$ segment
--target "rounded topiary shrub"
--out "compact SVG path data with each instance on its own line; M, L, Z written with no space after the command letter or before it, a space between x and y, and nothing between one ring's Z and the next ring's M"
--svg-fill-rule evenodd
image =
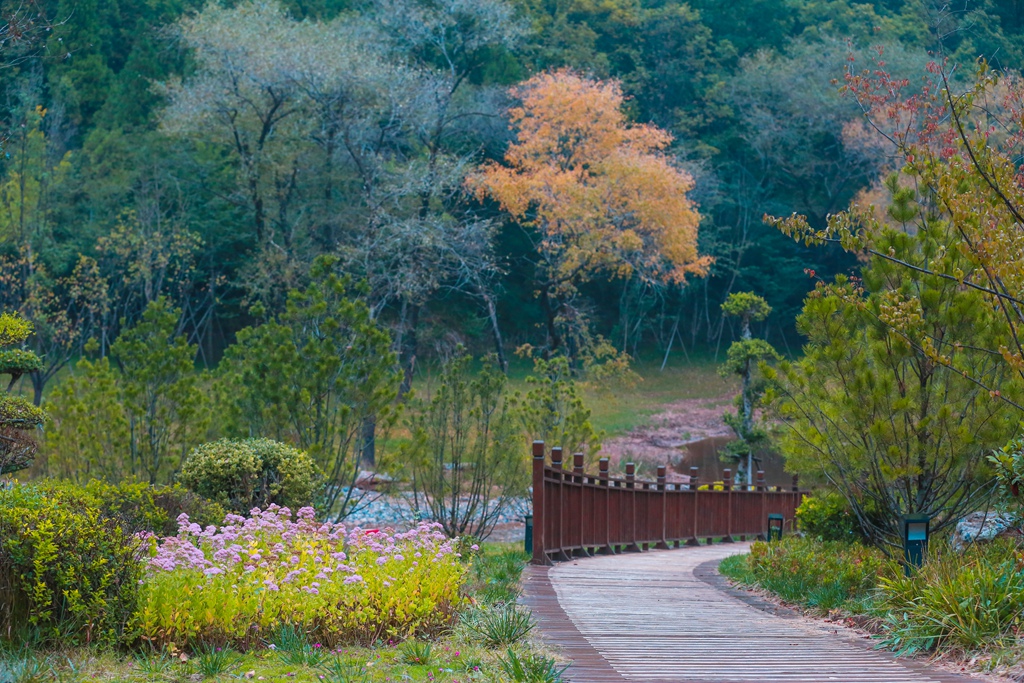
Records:
M224 439L199 446L191 450L179 476L180 482L195 493L218 502L235 511L245 513L255 507L265 508L272 503L294 509L311 505L321 480L320 473L310 457L305 452L279 442L261 438L237 440Z

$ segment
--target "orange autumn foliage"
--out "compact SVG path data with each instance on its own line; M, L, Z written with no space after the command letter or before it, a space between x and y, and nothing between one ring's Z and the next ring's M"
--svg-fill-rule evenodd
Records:
M518 137L505 154L504 164L489 163L467 181L479 198L491 197L519 223L537 230L536 246L546 280L540 286L558 297L599 271L624 277L635 273L647 279L682 283L688 275L704 275L712 260L697 253L698 212L686 195L693 187L693 177L673 164L664 151L672 139L668 133L654 126L628 123L622 109L624 98L618 83L589 79L567 69L536 75L510 92L522 103L510 111L511 125Z

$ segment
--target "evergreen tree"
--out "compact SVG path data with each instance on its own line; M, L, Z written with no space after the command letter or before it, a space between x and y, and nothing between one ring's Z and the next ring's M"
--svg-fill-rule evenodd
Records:
M1020 387L1009 365L989 350L1009 344L1009 331L982 292L962 285L976 273L958 244L956 229L912 188L897 186L894 179L889 186L894 195L887 217L900 227L886 227L874 235L873 247L886 256L872 256L859 279L841 276L831 285L821 284L808 298L797 325L809 340L803 358L767 374L772 383L768 396L786 427L781 442L789 470L824 478L849 501L867 539L895 550L901 548L900 519L908 514L926 514L933 519L933 532L949 526L975 507L987 490L984 457L1013 437L1020 415L1010 404L1019 402ZM918 231L908 234L901 226L914 214L921 214ZM929 349L916 344L917 339L928 339Z
M754 484L753 475L755 460L754 452L768 443L768 435L765 429L754 423L754 408L764 394L765 383L758 370L760 363L771 360L779 360L780 356L766 340L752 337L751 322L762 321L770 314L771 308L763 298L750 292L732 293L722 305L723 313L728 316L739 317L741 326L741 338L730 346L727 355L727 360L720 368L720 374L727 376L734 373L742 378L742 389L736 400L738 410L734 413L726 413L725 420L737 436L737 440L729 444L726 450L727 455L737 458L748 485Z
M40 370L43 364L36 354L20 347L33 332L32 323L18 316L5 313L0 315L0 374L10 375L11 379L5 392L0 394L0 475L18 471L27 468L31 463L37 448L36 443L23 432L41 425L45 419L45 413L26 399L13 393L14 386L24 374Z

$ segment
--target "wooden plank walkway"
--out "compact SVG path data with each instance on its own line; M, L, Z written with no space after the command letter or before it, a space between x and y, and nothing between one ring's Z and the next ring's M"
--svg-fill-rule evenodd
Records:
M527 568L524 601L534 611L541 633L574 661L567 678L578 683L609 683L614 681L747 683L751 682L854 683L952 683L978 679L954 675L870 649L870 643L843 628L833 629L805 620L785 610L766 611L752 605L717 574L717 562L731 554L747 551L747 544L737 543L575 560L549 568L534 566Z

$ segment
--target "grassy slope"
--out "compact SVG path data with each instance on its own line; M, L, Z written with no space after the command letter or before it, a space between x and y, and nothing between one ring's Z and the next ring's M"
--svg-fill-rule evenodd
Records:
M587 384L582 388L586 406L591 409L593 426L611 436L628 433L664 406L683 399L704 398L716 398L738 391L738 383L732 378L718 376L717 365L712 358L694 358L691 363L677 357L661 371L661 359L640 359L631 367L641 380L632 386L620 384L604 387ZM525 379L532 373L529 362L517 358L512 360L509 375L511 389L524 392L530 388ZM436 370L432 368L420 371L413 388L421 399L429 397L436 381Z

